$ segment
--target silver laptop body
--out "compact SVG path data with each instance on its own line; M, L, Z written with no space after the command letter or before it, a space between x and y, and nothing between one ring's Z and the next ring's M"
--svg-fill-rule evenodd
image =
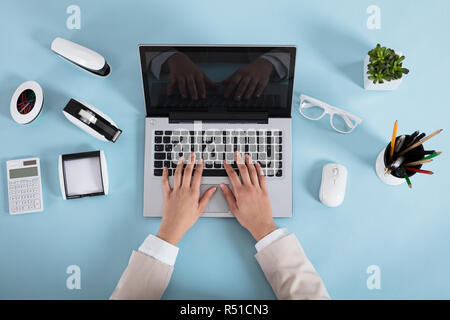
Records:
M196 153L196 159L203 158L205 163L201 189L201 194L210 187L225 183L231 186L222 164L224 159L236 166L233 160L234 151L251 155L253 160L261 164L265 174L274 217L292 217L292 172L291 111L296 52L296 46L226 46L148 45L139 45L145 99L146 103L144 188L143 213L144 217L161 217L164 198L161 185L162 167L169 167L171 185L174 171L180 155L188 159L191 152ZM186 56L206 74L217 85L212 89L207 88L205 98L195 100L189 95L183 100L175 83L172 95L168 95L167 87L170 80L171 72L168 59L177 54ZM236 101L234 95L236 90L226 99L223 94L229 87L221 82L240 69L252 63L256 59L264 59L272 64L270 79L260 97L253 96L247 100ZM233 217L219 187L204 212L203 217Z

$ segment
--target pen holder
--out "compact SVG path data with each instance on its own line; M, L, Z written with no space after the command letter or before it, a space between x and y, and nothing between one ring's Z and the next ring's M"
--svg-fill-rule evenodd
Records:
M389 143L379 154L376 160L375 168L378 176L383 183L390 185L399 185L405 182L405 177L397 176L394 171L391 174L386 171L388 160L389 162L389 156L391 147ZM411 157L409 161L413 161L420 160L424 155L424 149L423 144L414 149L417 150L416 155ZM414 176L415 172L408 172L408 177ZM420 169L423 165L418 165L416 166L412 166L413 168ZM406 135L406 140L411 136ZM400 136L396 137L396 141L397 140Z

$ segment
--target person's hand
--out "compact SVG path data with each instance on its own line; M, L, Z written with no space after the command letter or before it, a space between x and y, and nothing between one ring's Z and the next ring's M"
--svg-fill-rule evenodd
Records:
M202 159L199 160L194 175L195 154L191 154L189 163L187 165L183 177L182 174L184 163L184 158L180 157L174 176L174 183L173 188L169 185L168 168L163 169L162 183L164 195L164 204L161 224L157 236L163 240L175 245L179 242L187 230L193 226L204 210L216 190L216 187L210 187L200 199L200 186L204 164Z
M268 60L259 57L249 64L239 69L223 82L227 86L224 95L227 98L234 93L234 100L240 101L242 97L248 100L254 95L259 98L263 92L269 81L273 66Z
M276 229L272 216L272 212L266 184L266 179L259 164L254 165L249 155L245 155L245 164L239 152L235 152L235 158L240 174L241 180L230 164L224 161L224 166L233 188L234 192L230 189L228 185L222 183L220 186L231 210L241 225L248 230L257 241L261 240L262 238Z
M167 95L172 96L176 84L182 98L188 98L188 90L190 96L193 100L197 100L199 97L204 98L206 97L206 86L213 87L217 86L203 71L203 70L196 65L185 55L181 53L174 53L167 61L170 72L170 80L167 89Z

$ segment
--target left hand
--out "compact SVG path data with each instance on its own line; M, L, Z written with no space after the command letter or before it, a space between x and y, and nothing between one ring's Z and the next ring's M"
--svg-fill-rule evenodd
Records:
M205 209L217 188L213 187L209 188L200 199L200 188L202 175L204 164L201 158L194 173L195 154L191 154L190 159L182 176L184 161L183 157L180 158L174 176L174 183L173 188L169 185L168 168L164 168L162 180L164 195L164 204L161 224L157 236L163 240L175 245L179 242L187 230L193 226Z
M227 86L224 95L227 99L235 90L234 97L235 100L240 101L243 97L248 100L254 95L260 97L268 83L269 82L271 73L273 69L273 65L267 60L262 58L258 58L246 66L242 67L232 74L230 77L222 82Z

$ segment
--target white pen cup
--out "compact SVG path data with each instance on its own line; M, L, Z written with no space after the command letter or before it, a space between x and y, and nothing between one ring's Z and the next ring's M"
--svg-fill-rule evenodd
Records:
M389 172L387 164L389 161L389 156L391 147L389 143L378 155L376 160L375 169L378 176L382 182L388 185L399 185L405 182L405 178L398 175L395 171ZM421 146L416 147L417 151L416 154L418 155L414 158L410 161L415 161L421 159L423 156L424 149L423 145L419 145ZM408 172L408 177L412 176L417 172ZM413 168L420 169L423 165L416 165L418 166L413 166ZM409 135L406 135L405 139L409 139ZM396 137L396 140L400 137Z

